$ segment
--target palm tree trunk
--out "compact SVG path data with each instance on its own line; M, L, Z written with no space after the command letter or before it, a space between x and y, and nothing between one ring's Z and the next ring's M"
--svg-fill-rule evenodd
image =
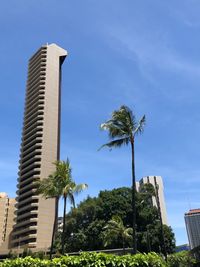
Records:
M56 197L55 200L55 211L54 222L52 236L51 244L50 253L50 260L52 260L53 249L54 241L56 234L57 230L58 218L58 211L59 197Z
M133 254L136 254L137 250L136 235L136 205L135 196L136 190L135 173L135 169L134 152L134 137L131 138L131 143L132 159L132 227L133 231L132 235L133 241Z
M64 245L65 241L64 243L65 239L65 231L66 217L66 204L67 198L68 197L64 196L64 203L63 218L63 224L62 239L62 254L64 254Z

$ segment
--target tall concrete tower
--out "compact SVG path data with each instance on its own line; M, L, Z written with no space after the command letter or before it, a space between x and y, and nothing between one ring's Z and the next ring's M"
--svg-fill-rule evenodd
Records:
M16 222L13 233L12 242L12 247L17 248L31 248L42 249L50 247L55 211L55 199L45 199L35 193L36 189L34 183L37 179L42 179L49 176L55 169L52 163L59 159L60 148L60 100L61 78L61 66L64 60L67 55L66 51L55 44L43 45L29 60L28 77L27 81L25 105L24 117L21 146L18 179L17 201Z

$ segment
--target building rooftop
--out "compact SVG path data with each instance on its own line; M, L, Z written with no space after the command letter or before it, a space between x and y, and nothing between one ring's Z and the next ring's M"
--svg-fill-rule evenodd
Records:
M200 214L200 208L198 209L192 209L188 211L190 212L184 214L186 215L199 214Z

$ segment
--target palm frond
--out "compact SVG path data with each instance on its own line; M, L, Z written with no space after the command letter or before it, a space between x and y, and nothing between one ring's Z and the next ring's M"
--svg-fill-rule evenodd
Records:
M136 121L136 119L130 108L124 105L122 106L121 106L118 112L118 113L119 114L115 113L115 118L120 121L122 121L125 127L126 131L133 131L135 128L137 124Z
M120 147L123 145L128 145L129 143L129 139L130 141L129 137L124 137L126 138L122 138L120 139L114 140L101 146L98 150L98 151L102 149L104 147L109 147L111 151L113 149L111 148Z
M44 197L47 198L51 198L58 197L60 194L59 190L55 182L55 176L50 174L48 178L43 178L42 180L38 180L38 181L34 183L36 188L36 194L40 194Z
M73 189L73 191L76 195L80 193L84 190L88 188L88 185L84 183L76 185Z
M124 105L123 104L120 108L121 113L123 113L126 117L128 114L129 120L130 122L134 124L136 124L136 120L135 116L132 111L128 106Z
M120 216L114 215L111 220L109 220L103 229L104 231L104 245L106 246L110 244L114 238L121 238L126 241L130 241L132 237L131 235L132 233L132 228L127 228L124 226L122 218Z
M130 228L126 228L124 232L126 236L127 237L131 236L133 231L133 229L129 227Z
M117 137L121 137L127 134L126 129L125 131L125 127L122 122L114 120L110 120L106 122L102 124L101 124L100 128L103 130L107 130L109 135L109 138L112 139Z
M135 129L133 133L134 137L135 135L140 133L140 134L144 131L144 127L146 122L145 114L139 121L136 128Z

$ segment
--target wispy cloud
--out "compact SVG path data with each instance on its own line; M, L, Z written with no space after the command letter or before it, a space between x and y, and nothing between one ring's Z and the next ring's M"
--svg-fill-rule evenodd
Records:
M114 49L120 49L122 53L126 53L132 60L137 61L141 71L144 75L150 79L155 82L151 74L151 69L156 68L162 70L166 70L184 76L186 75L199 78L200 72L200 64L188 60L182 57L173 47L169 40L170 40L169 36L164 36L168 34L166 34L159 32L153 34L148 32L135 32L119 27L120 28L110 30L111 39L115 45Z
M170 13L174 19L187 26L187 27L194 28L199 28L200 26L199 9L200 11L200 2L197 0L193 0L187 1L189 0L183 0L180 6L180 4L173 5L173 6L167 3L168 8Z

